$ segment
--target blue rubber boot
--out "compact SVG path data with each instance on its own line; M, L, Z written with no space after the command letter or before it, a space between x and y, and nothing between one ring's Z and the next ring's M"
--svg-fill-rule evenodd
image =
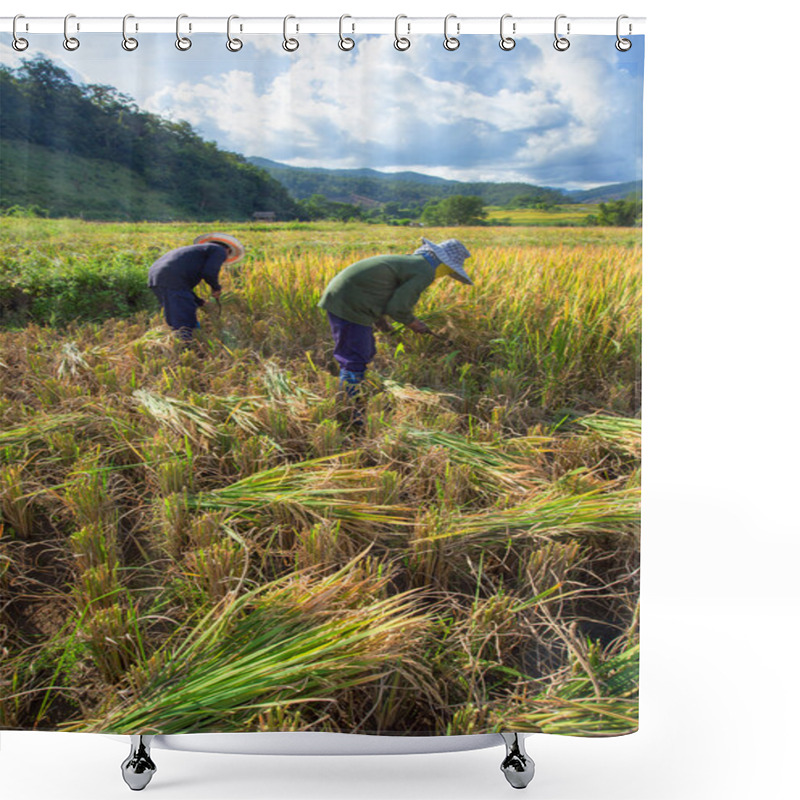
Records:
M358 372L342 368L340 371L340 385L349 399L351 399L354 403L351 419L352 425L359 428L363 426L364 422L364 414L363 403L361 399L361 384L364 380L365 372L363 371Z

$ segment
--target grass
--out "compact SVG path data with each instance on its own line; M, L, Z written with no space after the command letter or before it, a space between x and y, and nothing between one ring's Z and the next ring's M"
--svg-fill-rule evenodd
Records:
M640 231L591 228L507 227L425 231L434 240L457 236L468 243L475 288L438 280L423 296L417 311L441 337L417 337L401 328L381 336L364 393L364 427L353 430L350 403L340 396L327 321L315 305L328 279L347 263L375 253L413 251L418 233L391 227L322 224L231 227L249 248L245 261L223 274L222 311L203 315L196 349L182 350L161 323L145 285L146 266L160 253L195 238L196 226L9 219L0 234L3 322L0 332L0 515L0 727L105 731L318 730L405 734L477 732L506 729L609 735L636 729L636 701L640 423Z
M544 226L573 225L578 226L586 224L587 217L597 212L597 206L593 205L576 204L555 207L551 210L529 209L531 208L510 209L499 207L487 207L487 220L489 224L506 224L522 226Z

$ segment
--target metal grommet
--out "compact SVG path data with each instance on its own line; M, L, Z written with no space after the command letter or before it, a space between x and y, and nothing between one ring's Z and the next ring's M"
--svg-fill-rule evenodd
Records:
M338 47L343 51L349 51L355 48L355 41L351 38L343 36L343 23L345 19L352 19L351 15L345 14L340 17L339 22L339 36ZM351 30L354 31L354 24L351 23Z
M123 37L121 45L126 51L131 52L137 49L139 44L137 39L127 35L127 23L129 19L133 19L135 15L128 14L123 17L122 28L122 37ZM136 28L138 31L138 24Z
M500 38L499 47L505 51L513 50L516 45L515 39L504 34L504 24L506 19L512 19L512 14L503 14L500 20ZM512 33L516 33L516 24L512 22Z
M288 15L284 17L283 28L283 36L284 40L282 44L283 49L288 52L295 52L299 47L299 41L295 38L291 38L287 36L288 26L288 20L297 18L293 15Z
M69 36L68 26L69 20L75 18L76 14L67 14L64 19L64 38L63 47L70 52L77 50L80 45L80 41L75 37ZM79 30L79 26L77 26L77 30Z
M628 15L621 15L617 18L616 27L616 36L617 40L615 44L616 49L621 52L626 52L632 48L632 41L626 38L621 38L620 33L620 23L622 19L629 19ZM629 22L628 29L629 35L633 29Z
M406 37L400 37L399 32L399 23L400 19L407 19L406 15L401 14L396 16L394 30L394 47L399 51L407 51L411 46L411 40ZM407 31L410 35L410 23L407 23Z
M570 46L570 41L564 37L559 37L558 30L558 23L560 19L566 19L567 15L562 14L555 16L554 31L555 38L554 45L555 49L561 52L566 51ZM567 26L567 34L570 34L570 24L568 21Z
M18 36L17 29L18 20L25 19L24 15L19 14L19 15L14 16L12 26L12 35L13 37L12 46L14 50L21 52L27 49L29 45L29 43L27 39ZM27 30L27 23L26 28Z
M226 48L231 52L239 52L243 47L243 43L241 39L232 37L231 32L231 24L233 19L239 19L238 15L232 15L228 17L227 24L227 35Z
M190 38L182 36L180 29L181 20L188 18L188 14L179 14L176 19L176 40L175 44L176 48L182 51L186 51L190 49L192 45L192 42ZM188 28L191 32L191 23Z
M448 26L449 20L457 18L455 14L449 14L445 17L444 24L444 36L443 47L449 51L454 51L458 49L460 45L460 40L455 36L450 36L448 32ZM460 32L460 23L456 22L456 33Z

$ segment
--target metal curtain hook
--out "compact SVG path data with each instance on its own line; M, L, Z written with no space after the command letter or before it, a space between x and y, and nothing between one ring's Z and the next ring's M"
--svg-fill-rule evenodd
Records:
M232 15L228 17L227 24L227 39L226 46L229 51L233 52L237 52L242 49L243 43L241 39L232 37L231 32L231 24L234 19L239 19L238 15Z
M343 51L351 51L355 46L355 41L351 38L343 36L343 24L345 19L353 19L349 14L343 14L339 20L339 39L338 46ZM354 31L354 24L351 22L351 31Z
M616 27L616 35L617 41L615 42L615 46L618 51L625 52L632 48L632 41L626 38L621 38L620 33L620 23L622 19L629 19L628 15L621 15L617 18ZM628 25L628 33L632 33L632 27L630 23Z
M460 45L460 42L457 36L449 36L448 29L448 24L450 19L455 19L457 18L455 14L449 14L445 16L444 25L444 39L443 44L444 48L450 51L456 51ZM460 23L456 22L456 34L460 33Z
M175 44L176 48L182 51L186 51L190 49L192 45L192 41L187 37L182 36L180 29L181 20L188 18L188 14L179 14L176 19L176 40ZM189 25L189 30L191 33L191 22Z
M505 14L501 16L500 23L500 40L499 44L500 48L506 51L513 50L516 44L515 39L504 34L504 28L505 20L513 18L511 14ZM516 24L512 22L512 33L516 33Z
M406 37L400 37L399 32L399 23L400 19L407 19L406 15L400 14L402 15L397 15L395 19L394 32L395 39L394 44L395 49L402 51L408 50L411 45L410 39ZM410 23L407 23L407 33L410 33Z
M554 28L554 33L555 37L554 46L555 49L562 52L565 51L570 47L570 43L568 39L564 37L559 37L558 30L558 24L560 19L566 19L568 15L560 14L555 17ZM568 21L567 26L567 34L570 34L570 24Z
M64 39L63 46L67 51L76 51L80 45L80 41L75 37L69 36L68 26L69 20L75 18L76 14L67 14L64 19ZM79 25L75 28L79 31Z
M282 44L283 49L288 52L295 52L299 47L299 41L295 38L289 38L287 34L288 28L288 21L296 17L292 15L288 15L284 17L283 28L283 36L284 40Z
M21 52L27 49L29 45L28 40L17 35L17 28L18 20L25 19L24 15L19 14L19 15L14 16L12 26L12 35L13 37L12 46L16 51ZM26 25L26 31L27 29L27 23Z
M127 35L127 23L129 19L133 19L135 15L128 14L123 17L122 26L122 37L123 37L121 45L125 50L130 52L136 50L139 44L137 39ZM136 28L138 31L138 24Z

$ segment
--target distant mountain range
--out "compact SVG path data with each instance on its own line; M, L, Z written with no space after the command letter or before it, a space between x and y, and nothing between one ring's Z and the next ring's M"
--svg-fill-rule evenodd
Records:
M317 167L295 167L260 157L248 157L247 162L264 170L286 187L291 195L298 200L320 194L331 200L366 206L394 202L404 205L423 205L430 200L455 195L472 195L481 197L487 205L504 205L519 195L536 196L538 201L562 204L596 203L625 198L633 193L642 193L642 181L613 184L588 190L567 190L524 183L468 182L446 179L412 171L388 173L369 168L345 169L332 169Z
M641 197L643 189L643 182L640 180L635 181L613 184L597 187L587 190L574 190L565 192L577 203L588 204L598 203L624 199L632 195L637 195Z

